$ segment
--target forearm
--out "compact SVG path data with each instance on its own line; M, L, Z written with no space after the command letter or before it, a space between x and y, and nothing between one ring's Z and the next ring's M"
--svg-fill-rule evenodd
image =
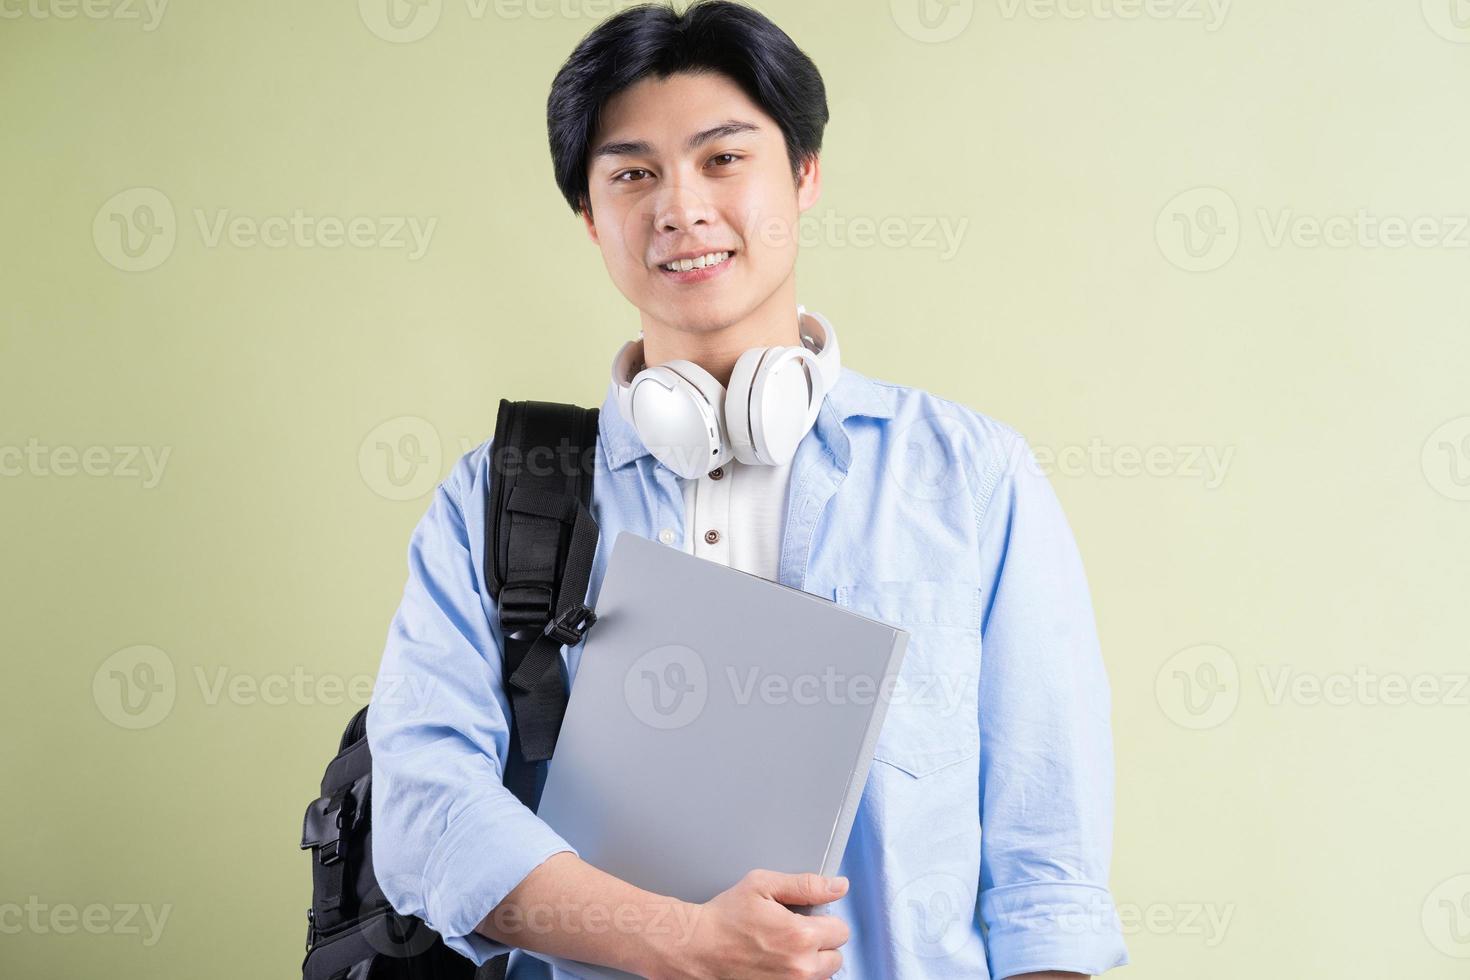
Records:
M478 925L475 931L494 941L532 951L603 965L644 976L656 976L690 942L699 906L641 889L590 865L572 852L559 852L532 870Z

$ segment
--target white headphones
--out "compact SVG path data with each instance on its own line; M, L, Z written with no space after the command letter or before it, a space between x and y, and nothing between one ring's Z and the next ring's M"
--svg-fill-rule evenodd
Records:
M823 315L796 307L802 346L753 347L742 354L733 368L728 390L704 368L688 360L676 359L651 367L643 367L643 338L623 344L612 361L612 378L618 390L618 407L653 455L679 476L693 479L734 459L747 464L783 465L793 458L795 450L815 420L823 400L840 375L840 357L835 330Z

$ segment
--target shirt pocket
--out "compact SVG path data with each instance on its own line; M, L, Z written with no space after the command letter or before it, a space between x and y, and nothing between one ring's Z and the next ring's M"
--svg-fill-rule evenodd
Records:
M897 682L893 686L875 751L875 759L919 779L975 756L979 749L977 697L981 650L980 626L981 590L978 585L938 580L864 582L841 585L834 592L838 605L903 629L910 634Z

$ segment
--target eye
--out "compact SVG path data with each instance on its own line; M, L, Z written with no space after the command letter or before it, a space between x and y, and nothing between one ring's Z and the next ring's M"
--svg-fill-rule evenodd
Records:
M626 179L630 174L647 174L648 172L640 168L634 168L615 175L612 179L616 182L634 182Z
M732 163L742 159L739 155L727 152L728 153L723 153L711 158L711 163L722 159L727 159ZM727 166L730 164L723 164L720 166Z

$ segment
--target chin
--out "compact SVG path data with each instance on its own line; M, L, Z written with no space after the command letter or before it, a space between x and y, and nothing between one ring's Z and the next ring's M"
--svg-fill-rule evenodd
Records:
M712 299L658 304L659 309L652 311L656 319L675 327L696 332L702 332L724 328L741 317L735 304Z

